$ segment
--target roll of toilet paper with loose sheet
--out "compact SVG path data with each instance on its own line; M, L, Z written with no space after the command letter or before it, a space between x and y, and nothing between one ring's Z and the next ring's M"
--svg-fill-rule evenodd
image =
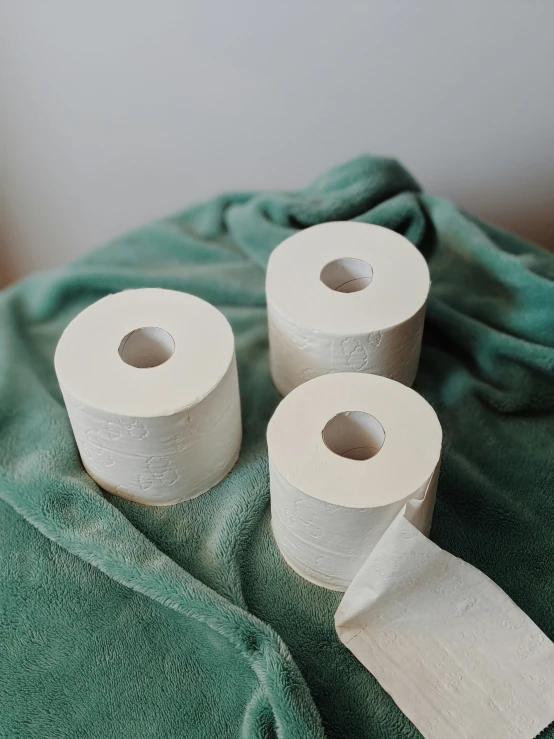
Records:
M419 360L426 302L430 285L429 269L421 253L403 236L383 227L356 222L331 222L310 227L285 240L270 254L266 282L271 371L276 386L283 396L302 383L321 375L338 372L360 372L385 376L410 386L415 378Z
M138 289L107 296L84 310L65 329L55 352L55 368L82 461L87 472L104 489L119 496L150 505L171 505L200 495L218 483L229 471L237 459L241 441L241 416L233 333L227 320L217 309L195 296L165 289Z
M280 403L268 427L272 529L283 558L301 577L325 588L346 591L335 617L338 637L371 672L426 739L532 739L554 719L554 645L499 587L474 567L440 549L428 539L440 463L442 432L435 412L423 398L404 385L379 376L345 373L322 376L297 388Z

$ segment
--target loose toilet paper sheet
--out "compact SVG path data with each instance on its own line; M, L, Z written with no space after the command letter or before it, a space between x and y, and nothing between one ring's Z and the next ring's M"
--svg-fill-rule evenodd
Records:
M396 517L347 590L334 619L339 638L372 673L426 739L478 739L482 737L509 739L532 739L554 719L554 645L498 586L477 569L437 547L410 522L412 512L408 503L406 512Z
M440 549L426 538L430 525L438 477L441 440L440 426L432 408L411 389L381 377L355 374L338 374L321 377L296 389L281 402L268 427L273 533L286 562L307 580L331 589L347 590L335 616L338 637L381 683L426 739L476 739L481 738L532 739L554 719L554 645L502 590L477 569ZM325 434L330 419L345 415L355 424L361 424L354 411L378 420L383 427L359 425L340 451L327 445L341 440ZM342 436L348 437L349 427L341 425Z

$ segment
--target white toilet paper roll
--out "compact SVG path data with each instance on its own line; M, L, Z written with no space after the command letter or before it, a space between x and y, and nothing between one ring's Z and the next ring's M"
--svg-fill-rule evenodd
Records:
M334 619L339 639L370 670L426 739L532 739L554 719L554 645L499 587L477 569L442 550L427 539L437 483L442 434L438 418L426 401L404 385L378 376L344 373L320 377L297 388L280 403L268 427L272 527L277 545L290 567L312 583L346 592Z
M426 499L419 516L420 528L427 533L430 527L441 449L442 431L435 412L421 396L403 385L378 376L342 374L324 376L297 389L281 402L267 427L271 488L272 525L276 541L285 559L299 574L317 584L336 590L345 590L391 523L409 499Z
M268 263L266 284L271 370L276 387L284 395L299 385L320 375L337 372L358 372L382 375L411 386L416 374L419 360L426 302L430 285L429 270L420 252L404 237L384 227L356 222L331 222L310 227L285 240L272 253Z
M159 289L140 289L126 291L106 297L84 310L65 329L55 352L55 368L83 464L92 478L107 491L148 505L171 505L200 495L218 483L229 471L237 459L241 441L241 418L233 334L229 323L217 309L199 298L181 292Z

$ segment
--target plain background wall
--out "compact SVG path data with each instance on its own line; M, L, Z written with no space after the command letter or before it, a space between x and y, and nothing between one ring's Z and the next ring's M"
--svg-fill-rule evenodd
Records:
M480 215L547 245L554 243L554 2L550 0L392 0L388 1L285 0L275 3L249 1L132 0L2 0L0 30L0 283L37 269L57 265L132 227L225 189L297 189L331 166L365 151L397 156L430 191L448 197Z

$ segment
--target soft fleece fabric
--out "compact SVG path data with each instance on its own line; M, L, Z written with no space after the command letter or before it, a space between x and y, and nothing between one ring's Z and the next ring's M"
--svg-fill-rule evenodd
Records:
M376 682L337 639L332 620L341 596L306 583L284 564L271 537L265 428L279 399L269 377L263 272L271 249L297 229L328 220L353 219L391 227L415 243L429 261L432 277L421 364L415 387L437 409L445 434L443 465L431 539L495 579L551 639L554 635L554 256L470 216L448 202L423 194L415 180L394 160L362 157L330 171L300 193L227 194L129 235L61 269L31 276L0 295L0 736L37 738L184 737L191 739L240 737L409 739L420 735ZM191 292L215 304L228 316L236 335L245 435L239 463L225 481L198 499L170 508L147 508L103 493L82 469L53 369L53 350L64 327L80 310L109 292L152 285Z

